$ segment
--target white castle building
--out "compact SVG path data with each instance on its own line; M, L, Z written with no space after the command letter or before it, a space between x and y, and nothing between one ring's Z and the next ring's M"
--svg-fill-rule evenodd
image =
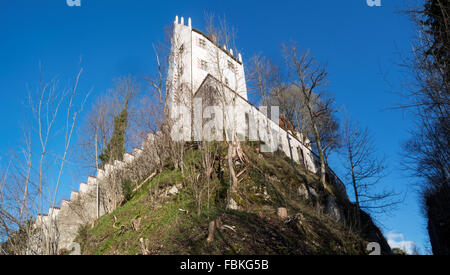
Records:
M215 126L221 122L217 118L222 112L210 107L217 105L222 108L226 105L232 105L231 115L227 111L222 119L225 124L230 124L240 138L264 141L269 150L280 150L310 172L315 173L319 171L318 157L313 153L310 147L302 143L302 137L298 132L286 130L279 125L278 115L269 119L265 108L257 108L248 101L243 60L240 54L217 44L215 37L210 37L192 27L192 23L190 17L185 25L184 18L176 17L173 30L172 51L167 81L168 93L167 97L170 112L176 117L177 106L183 106L190 111L192 106L194 119L200 117L201 125L194 125L190 127L192 121L182 121L189 131L185 131L185 138L200 140L203 136L205 122L204 118L211 118L214 112ZM122 161L116 161L112 164L106 164L104 169L98 169L96 177L88 177L87 183L81 183L78 191L73 191L70 196L70 200L63 200L60 208L50 207L48 215L39 214L34 226L43 228L45 233L50 232L56 232L56 236L58 249L70 249L76 247L74 241L77 235L79 227L111 211L105 202L97 197L97 190L106 184L110 178L147 160L160 158L156 152L144 153L144 147L153 141L153 135L149 134L149 137L140 148L134 149L132 153L125 153ZM346 195L345 187L330 169L327 169L327 176L341 194ZM223 133L216 133L218 138L223 137Z
M240 140L246 138L255 141L264 141L267 145L265 150L271 151L282 150L295 161L314 173L318 172L318 159L311 150L310 146L303 143L301 134L296 131L288 131L279 126L279 115L272 116L272 119L268 119L267 108L258 108L252 105L248 100L244 66L241 53L234 53L232 49L217 44L217 38L213 35L209 36L192 27L192 21L189 17L186 23L184 19L177 16L174 23L170 65L168 77L168 92L169 108L173 113L172 118L175 120L179 119L179 125L186 127L179 133L187 140L200 140L210 133L203 128L206 124L205 117L215 121L215 125L223 123L221 127L225 129L234 128ZM223 114L210 106L220 105L220 109L226 107L231 109ZM180 106L185 106L184 111L188 113L186 118L180 119ZM216 130L215 137L219 138L223 136L222 129ZM196 125L197 120L203 121L203 125ZM198 108L197 100L201 98L201 104ZM230 138L229 133L225 132L226 137Z
M192 27L191 19L189 18L186 26L182 16L180 23L177 15L174 24L172 41L172 56L169 71L169 78L173 83L172 88L177 87L177 84L182 86L182 89L189 90L193 92L198 90L205 79L209 74L218 79L222 79L225 84L230 87L236 88L240 96L247 100L247 93L245 79L244 68L241 54L235 56L232 49L228 50L224 47L217 45L215 36L210 37ZM176 94L171 93L171 99L176 102Z

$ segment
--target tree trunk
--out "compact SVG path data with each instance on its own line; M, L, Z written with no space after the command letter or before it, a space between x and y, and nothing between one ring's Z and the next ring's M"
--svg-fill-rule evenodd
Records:
M320 163L320 180L324 188L326 187L326 172L324 155L321 144L319 131L317 126L314 122L313 124L314 132L316 140Z
M290 132L286 131L287 133L287 137L289 149L290 153L291 165L294 170L295 170L295 166L293 156L291 142L291 140L289 136L289 133Z
M231 200L232 200L232 195L236 192L237 188L238 181L236 175L234 168L233 161L233 155L234 147L233 142L230 142L228 148L227 159L228 157L228 162L230 177L230 191L227 206L227 208L229 208Z
M360 212L359 197L357 185L355 175L355 173L353 161L353 157L350 151L349 153L351 166L352 168L352 182L354 190L355 196L355 200L356 210L355 217L356 227L359 231L360 227Z
M216 225L215 221L211 221L209 224L208 231L208 235L207 242L210 243L214 240L214 237Z

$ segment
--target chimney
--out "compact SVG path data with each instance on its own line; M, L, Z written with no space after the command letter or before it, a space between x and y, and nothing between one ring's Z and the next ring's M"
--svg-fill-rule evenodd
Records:
M217 44L217 39L216 35L212 34L211 33L210 37L212 41L216 44Z

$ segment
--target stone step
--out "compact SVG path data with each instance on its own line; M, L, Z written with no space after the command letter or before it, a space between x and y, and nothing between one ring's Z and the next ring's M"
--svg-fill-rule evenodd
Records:
M120 170L124 168L125 167L125 163L121 161L117 160L115 160L114 165L116 170Z
M113 170L113 166L109 164L105 164L105 176L107 176L111 175L111 174Z
M47 214L39 214L35 222L35 225L38 226L42 225L43 224L48 224L48 221L49 219Z
M48 212L48 216L52 218L52 219L56 219L57 215L58 216L60 209L61 208L55 207L50 207Z
M137 159L143 152L143 150L139 148L135 148L134 150L133 148L133 154Z
M72 201L76 200L77 196L78 198L79 192L77 191L72 191L71 194L70 200Z
M133 162L135 158L132 154L128 153L125 153L123 157L123 159L125 163L129 164Z
M89 187L87 183L80 183L79 189L79 193L82 194L86 193L88 191L88 187Z
M102 169L97 169L97 179L101 180L104 179L105 175L105 171Z
M98 181L97 182L97 178L92 176L89 176L88 179L88 185L92 186L96 186Z

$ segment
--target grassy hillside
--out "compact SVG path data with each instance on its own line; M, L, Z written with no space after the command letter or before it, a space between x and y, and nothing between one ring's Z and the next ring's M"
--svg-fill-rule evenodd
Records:
M184 157L185 167L184 172L167 165L161 173L143 186L129 201L112 213L104 216L95 223L81 228L77 240L82 245L82 254L275 254L296 254L300 255L321 254L366 254L367 241L343 224L338 222L323 212L323 199L334 191L331 186L325 190L320 185L317 176L307 173L299 167L292 168L289 159L281 153L269 154L261 154L257 152L257 144L244 144L243 149L248 159L245 163L235 162L239 178L238 191L232 196L238 205L238 210L226 210L225 203L229 188L225 144L215 144L214 148L218 153L211 179L193 184L192 179L200 173L202 157L201 151L194 147L188 148ZM305 183L316 190L319 196L306 200L297 193L300 186ZM208 242L208 226L211 221L216 221L217 227L213 241ZM278 207L286 207L289 217L284 220L277 216Z

